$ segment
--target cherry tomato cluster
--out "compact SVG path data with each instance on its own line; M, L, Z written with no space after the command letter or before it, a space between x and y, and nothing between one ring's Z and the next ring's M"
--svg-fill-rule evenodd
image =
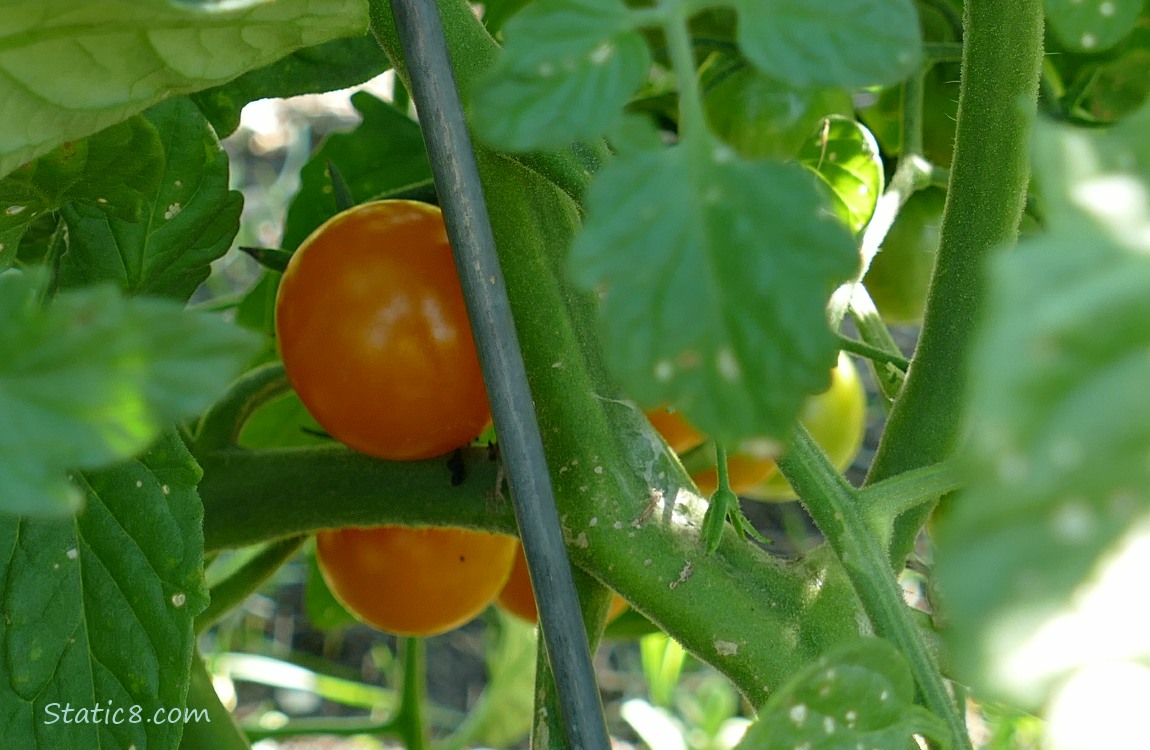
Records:
M838 469L843 470L853 461L861 446L865 430L866 400L865 390L856 368L848 356L841 353L836 366L831 373L831 385L827 390L808 399L800 416L801 421ZM703 494L710 495L717 489L718 483L713 453L704 443L707 438L679 414L661 407L646 411L648 418L674 451L682 456L694 482ZM758 458L736 450L728 455L728 476L731 488L737 494L759 500L790 500L796 497L786 480L778 473L775 462L768 458Z
M276 331L284 368L302 403L329 434L357 451L389 461L419 460L443 455L474 440L491 418L478 358L442 215L437 207L412 201L390 200L363 204L338 214L311 234L293 255L281 282L276 303ZM472 619L493 601L509 578L518 543L514 537L466 529L386 526L324 530L316 535L316 553L320 571L335 597L363 622L390 633L426 636L446 632Z

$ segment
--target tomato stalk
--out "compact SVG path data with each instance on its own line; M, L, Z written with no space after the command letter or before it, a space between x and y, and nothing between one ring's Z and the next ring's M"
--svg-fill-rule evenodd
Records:
M949 695L945 682L902 597L902 591L888 563L883 547L867 522L858 494L835 468L805 428L799 423L787 453L778 459L779 468L794 488L841 562L878 635L892 642L907 659L925 705L946 721L950 730L952 750L972 748L962 714Z
M426 693L426 645L423 638L415 637L406 637L401 640L400 649L400 656L403 666L403 681L400 706L393 720L394 730L404 741L407 750L424 750L427 746L424 717L424 705Z
M894 406L867 480L871 483L948 458L955 449L960 432L966 380L973 338L985 298L985 269L996 250L1015 241L1029 185L1028 140L1036 104L1043 47L1043 8L1041 0L967 0L961 83L954 156L935 269L913 367ZM890 551L891 563L900 568L932 506L926 505L904 515L897 524Z
M907 511L934 502L942 496L961 488L958 468L952 459L941 463L909 471L874 484L858 491L859 502L871 528L884 544L888 543L895 519Z

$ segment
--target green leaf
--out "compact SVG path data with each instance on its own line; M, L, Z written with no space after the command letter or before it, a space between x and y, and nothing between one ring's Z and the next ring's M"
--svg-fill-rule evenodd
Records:
M1045 702L1063 679L1103 665L1150 658L1150 618L1141 598L1130 593L1143 585L1150 528L1150 402L1145 398L1150 369L1150 152L1145 136L1150 109L1109 130L1084 132L1039 122L1035 142L1036 175L1049 206L1049 233L1026 242L993 266L986 322L976 351L970 387L967 487L938 527L938 577L947 607L956 668L978 686L1030 709Z
M617 0L552 0L531 5L513 17L503 30L508 41L495 65L478 85L473 98L472 123L481 138L495 147L519 151L562 147L574 141L601 136L622 113L622 109L646 77L652 60L643 36L632 29L630 9Z
M79 4L71 0L0 0L0 81L4 81L2 98L6 126L0 133L0 177L66 141L82 138L123 120L171 96L220 85L246 71L262 67L295 50L340 37L362 34L367 26L367 4L362 0L237 0L225 3L176 3L163 0L92 0Z
M1143 6L1143 0L1046 0L1047 17L1051 27L1060 40L1071 50L1083 52L1097 52L1110 48L1133 30Z
M912 736L921 735L946 746L947 728L942 720L914 702L915 692L912 676L901 653L888 642L873 638L845 642L831 649L818 659L801 670L775 693L759 711L758 719L749 729L737 750L856 750L860 748L890 749L915 747Z
M498 34L507 21L513 16L535 0L489 0L483 3L483 23L492 35Z
M783 80L797 87L830 86L850 88L898 83L918 68L923 52L916 10L911 0L841 0L830 10L822 0L732 0L739 14L737 33L738 43L745 56L765 73Z
M5 676L0 682L0 735L9 749L131 747L172 750L178 746L182 724L150 721L157 710L184 706L193 641L192 619L208 602L202 575L202 510L195 488L201 473L179 438L170 431L139 459L75 476L75 486L86 495L85 511L75 518L62 521L24 520L0 514L0 650ZM120 721L99 720L90 713L95 706L119 712ZM88 709L87 722L77 721L76 708ZM140 722L131 722L132 706L140 706ZM71 704L71 722L62 720L62 709Z
M797 165L742 161L730 148L715 142L634 154L616 159L598 175L587 193L587 220L571 251L569 269L578 285L599 291L607 355L628 391L646 406L673 402L702 432L729 443L758 438L780 440L790 431L806 396L826 388L839 345L826 324L825 307L832 290L857 270L858 254L847 230L828 216L813 177Z
M746 158L775 158L785 160L793 158L823 118L831 114L851 114L855 108L848 93L841 89L825 88L797 89L765 74L742 61L719 58L719 62L707 71L703 81L706 91L704 102L710 127L720 138Z
M288 209L282 248L294 251L310 233L338 212L331 180L327 173L327 163L335 164L357 200L364 201L422 183L430 183L431 172L419 126L402 112L368 93L360 92L352 96L352 104L363 117L361 124L352 132L335 134L329 137L301 170L301 187Z
M821 126L805 143L798 154L799 162L813 171L828 188L836 214L857 236L869 222L884 187L884 169L876 139L863 125L849 118L835 116L824 119Z
M140 220L147 193L153 190L162 166L161 144L155 129L145 118L137 116L78 141L64 143L52 151L23 166L0 181L0 258L8 258L8 262L0 262L0 269L9 267L22 238L29 226L39 218L72 203L78 203L100 208L108 214L126 221Z
M230 134L239 126L241 110L247 103L261 99L332 91L358 85L390 69L390 62L374 37L369 35L339 39L299 50L268 66L250 71L228 83L195 93L191 97L201 109L221 139Z
M59 269L60 287L75 287L99 281L111 281L128 293L170 297L186 301L210 272L210 263L225 254L238 231L242 200L240 192L228 190L229 160L197 106L181 96L149 109L144 116L158 136L161 159L153 163L153 173L148 175L140 220L120 218L99 202L67 204L61 212L69 228L69 248Z
M95 468L130 457L146 448L171 421L193 415L207 405L258 349L252 335L220 320L186 312L172 302L149 299L125 299L115 290L106 286L59 294L46 309L36 305L37 285L20 271L0 273L0 352L0 423L6 426L0 437L0 512L44 516L65 514L76 509L82 499L76 487L65 479L66 470Z

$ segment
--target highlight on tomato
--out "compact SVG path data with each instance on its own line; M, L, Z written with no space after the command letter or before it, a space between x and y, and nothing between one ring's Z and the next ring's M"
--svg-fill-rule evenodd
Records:
M517 544L515 557L509 578L497 597L496 604L504 610L532 624L538 623L538 611L532 587L526 559L521 545ZM619 594L614 594L608 609L607 622L612 621L628 608L627 602Z
M357 451L387 460L416 460L442 455L473 440L491 418L479 362L441 211L436 206L408 200L385 200L358 205L335 216L313 232L293 255L283 275L276 302L276 335L285 370L302 403L329 434Z
M494 601L510 575L518 543L516 537L460 528L383 526L324 530L316 534L316 559L323 578L337 600L359 620L382 631L398 635L431 636L448 632L470 621Z
M836 366L832 371L831 385L827 390L808 398L800 415L800 420L837 469L843 471L852 463L861 448L866 429L866 395L864 386L857 370L849 356L841 352ZM739 493L752 499L777 501L797 499L795 493L781 473L776 473L753 487Z

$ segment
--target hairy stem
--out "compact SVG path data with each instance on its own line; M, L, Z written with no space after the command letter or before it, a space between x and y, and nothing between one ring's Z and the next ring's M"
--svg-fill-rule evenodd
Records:
M911 370L893 409L867 481L871 483L946 459L954 452L960 432L966 379L973 338L985 298L985 275L988 262L996 250L1015 241L1026 197L1029 174L1027 155L1029 135L1035 110L1042 56L1043 21L1041 0L967 0L961 85L955 151L936 264L921 336ZM900 568L932 506L928 503L904 515L897 524L889 552L892 564Z

